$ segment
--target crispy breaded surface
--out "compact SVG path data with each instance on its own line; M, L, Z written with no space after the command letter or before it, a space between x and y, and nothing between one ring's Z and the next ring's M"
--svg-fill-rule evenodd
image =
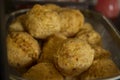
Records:
M86 18L79 9L63 7L53 4L43 4L45 5L36 4L25 14L23 14L15 18L9 26L9 30L7 38L7 48L8 54L7 54L10 67L11 71L14 70L21 75L23 79L34 80L84 80L99 79L109 77L111 77L120 73L120 71L115 64L111 58L112 56L109 51L104 48L102 44L102 38L99 32L95 31L96 27L99 27L94 25L93 20L92 22L87 19ZM116 59L115 55L113 58ZM17 75L16 73L15 76Z
M93 49L95 50L95 54L94 59L103 58L110 58L111 56L110 52L107 50L106 50L101 46L94 46Z
M56 55L58 47L63 43L63 41L67 39L68 38L63 35L58 33L59 34L57 34L50 36L50 37L46 43L45 43L43 47L43 51L40 58L40 62L47 62L45 61L49 62L53 62L54 58L55 54Z
M59 14L61 22L60 21L61 25L61 33L68 37L70 37L76 34L79 30L83 24L84 22L84 17L82 13L78 10L74 9L64 8L63 9L59 11Z
M17 68L25 68L29 66L39 58L40 52L41 52L40 47L37 41L35 39L34 40L32 36L25 32L13 32L9 34L7 38L7 45L8 59L10 66Z
M57 68L63 75L68 76L75 76L81 73L89 68L92 63L92 62L94 58L94 51L91 47L90 45L85 42L81 40L82 41L75 39L69 39L67 40L62 44L60 48L58 48L57 54L55 58L55 63Z
M34 37L40 39L44 39L53 34L55 34L55 33L60 31L60 23L59 23L60 21L59 16L56 11L48 10L44 9L43 6L39 5L35 5L27 14L26 24L25 22L26 26L26 28L29 33Z
M23 14L19 16L10 24L9 29L9 31L24 31L24 28L25 24L24 26L26 14Z
M92 25L90 24L92 23L86 22L82 25L84 26L81 26L80 31L84 30L83 31L85 30L88 31L94 30Z
M98 59L94 61L90 68L85 72L84 72L79 76L78 80L94 80L98 79L105 78L109 77L114 76L120 73L120 71L112 60L107 58L101 58L103 59Z
M83 28L85 29L81 29L77 34L76 37L83 40L87 41L90 45L101 45L101 40L102 42L100 34L97 32L89 28Z
M30 68L23 76L25 78L31 80L65 80L63 78L58 71L54 68L53 64L49 63L40 63Z
M96 59L102 57L110 57L110 52L104 49L101 44L102 44L102 42L100 34L96 32L93 28L93 27L90 23L86 22L80 29L81 30L77 33L76 38L80 38L79 39L87 41L92 47L95 51L95 58L93 59Z

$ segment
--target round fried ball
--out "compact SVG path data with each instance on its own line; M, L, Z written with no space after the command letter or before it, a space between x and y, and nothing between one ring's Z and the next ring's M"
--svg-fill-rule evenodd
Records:
M83 24L84 22L84 17L82 13L78 10L74 9L70 9L66 8L64 9L63 9L58 12L60 17L60 22L61 20L60 24L61 22L61 31L60 32L66 36L69 37L74 36L79 30Z
M103 47L99 46L95 46L93 47L95 51L95 54L94 59L105 58L110 58L111 55L109 51L104 49Z
M26 15L24 14L23 14L19 16L10 24L9 29L9 31L24 31L24 24Z
M63 44L58 48L57 54L55 58L55 63L58 70L65 76L75 76L81 73L89 68L93 61L94 57L94 51L89 44L81 40L82 41L75 39L67 39L69 40L65 40Z
M91 30L80 30L76 36L78 38L86 41L91 45L101 45L101 40L102 42L101 37L99 34L100 33L95 32L97 31Z
M59 33L57 34L55 34L51 36L50 37L46 43L44 44L42 53L39 61L43 62L47 62L45 61L49 62L53 62L54 58L55 54L56 55L58 47L63 43L63 41L67 39L65 36Z
M26 68L30 66L31 66L32 63L38 60L41 50L39 45L38 43L32 36L25 32L14 32L10 33L7 37L7 47L8 57L8 61L10 65L11 66L17 68Z
M105 78L117 75L118 74L120 74L120 70L118 68L112 60L107 58L101 58L103 59L98 59L94 61L90 68L86 71L84 72L80 75L78 80L95 80L103 78Z
M54 67L53 64L49 63L40 63L30 68L23 76L25 78L31 80L65 80L63 78L59 73Z
M53 34L55 34L55 33L60 31L60 21L58 13L56 11L48 10L44 9L43 6L39 5L35 5L27 14L26 23L25 22L26 26L26 30L34 37L40 39L44 39Z
M90 24L92 23L86 22L82 25L84 26L81 26L80 31L90 31L94 30L92 25Z

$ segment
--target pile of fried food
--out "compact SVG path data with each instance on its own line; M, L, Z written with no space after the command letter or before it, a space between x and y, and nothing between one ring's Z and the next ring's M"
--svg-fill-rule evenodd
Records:
M53 4L48 4L42 5L36 4L26 13L19 16L10 24L9 29L9 33L7 37L7 45L8 57L9 65L13 67L18 70L28 70L22 74L22 77L29 80L87 80L104 78L114 76L120 73L119 69L112 60L111 57L110 52L104 49L102 45L102 42L101 37L99 33L95 31L90 23L86 22L84 17L80 10L68 8L63 8Z

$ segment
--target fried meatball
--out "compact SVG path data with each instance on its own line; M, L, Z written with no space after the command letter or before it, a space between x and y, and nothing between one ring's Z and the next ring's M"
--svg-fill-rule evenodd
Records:
M19 16L10 24L9 29L9 31L24 31L24 27L25 25L24 24L26 15L24 14L23 14Z
M89 31L94 30L92 25L90 23L86 22L82 25L84 26L81 26L80 31Z
M95 51L95 54L94 59L103 58L110 58L111 56L110 52L109 51L104 49L103 47L99 46L95 46L93 47Z
M86 41L91 45L101 45L101 40L102 42L101 37L102 36L98 35L100 34L93 30L89 30L83 29L85 30L80 30L76 36L78 38Z
M43 48L43 52L42 53L39 61L42 62L47 62L45 61L49 62L53 62L54 58L55 54L56 55L58 47L60 46L65 39L67 39L64 35L57 33L59 34L56 34L52 35L44 45Z
M74 9L70 9L67 8L63 9L58 12L60 17L60 22L61 20L60 24L61 22L61 33L68 37L74 36L79 30L82 25L83 25L84 21L84 17L82 13L78 10Z
M94 61L90 68L86 71L84 72L80 75L78 80L91 80L105 78L109 77L114 76L120 73L120 71L112 60L107 58L101 58L103 59L98 59Z
M58 71L54 68L53 64L49 63L40 63L30 68L23 76L25 78L31 80L65 80L63 78Z
M81 40L81 41L77 39L67 39L69 40L65 40L62 45L58 48L57 54L55 58L55 64L58 70L65 76L75 76L81 73L89 68L92 63L92 62L94 58L94 51L89 44Z
M26 68L30 66L31 64L37 60L38 60L40 53L41 52L40 47L38 43L32 36L25 32L14 32L10 33L7 37L7 45L8 59L10 66L17 68Z
M44 39L53 34L55 34L55 33L60 31L60 19L58 13L56 11L48 10L44 9L43 6L39 5L35 5L27 14L26 23L25 22L26 26L26 30L34 37L40 39Z

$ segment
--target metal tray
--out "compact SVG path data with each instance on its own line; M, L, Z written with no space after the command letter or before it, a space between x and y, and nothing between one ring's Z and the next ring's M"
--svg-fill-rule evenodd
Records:
M85 19L86 21L91 23L92 24L94 29L101 35L104 48L110 51L111 52L113 61L114 61L119 68L120 70L120 37L119 33L107 18L103 16L98 13L88 10L81 10L85 17ZM18 16L22 14L27 12L29 9L21 9L23 10L19 10L11 13L11 14L7 16L7 20L6 27L8 30L9 25L12 21L13 20ZM13 73L10 77L11 80L25 80L23 79L20 77L19 78L16 72L15 75ZM107 79L112 80L116 80L120 79L120 73L119 75L112 77L104 79L102 80L109 80Z

